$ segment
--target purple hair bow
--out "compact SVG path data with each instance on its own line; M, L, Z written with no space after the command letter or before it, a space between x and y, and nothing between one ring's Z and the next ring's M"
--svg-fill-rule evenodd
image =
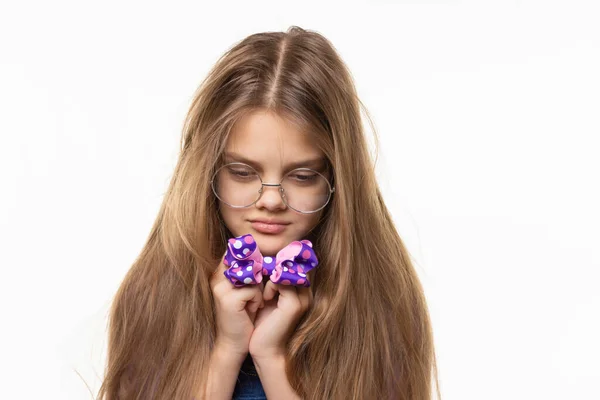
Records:
M270 276L271 281L277 284L310 287L306 273L318 265L318 260L312 247L312 243L308 240L294 241L289 244L278 252L275 258L267 256L263 257L256 242L250 233L238 237L229 239L223 261L225 265L229 267L224 273L234 286L239 287L249 284L257 284L262 282L263 275Z

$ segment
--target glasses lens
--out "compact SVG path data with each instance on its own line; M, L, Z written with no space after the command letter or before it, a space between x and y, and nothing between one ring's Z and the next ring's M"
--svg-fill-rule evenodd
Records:
M328 202L330 195L330 187L328 181L321 175L315 171L308 169L298 169L292 171L286 175L282 182L282 185L286 202L292 208L304 212L312 212L320 209Z
M213 189L217 197L222 201L232 206L239 207L249 206L259 198L261 186L262 187L260 178L257 172L250 166L243 164L228 164L218 169L213 179Z

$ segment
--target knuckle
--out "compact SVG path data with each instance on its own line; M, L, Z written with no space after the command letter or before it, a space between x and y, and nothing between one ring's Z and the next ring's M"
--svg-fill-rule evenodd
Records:
M234 302L231 298L227 298L220 301L222 302L220 303L222 310L227 311L231 311L234 309L235 301Z
M226 284L230 283L225 280L221 280L214 285L212 289L213 293L213 296L220 300L222 300L227 295L228 289Z
M296 297L296 298L290 300L291 306L293 306L294 312L297 314L302 313L303 306L302 303L299 298Z

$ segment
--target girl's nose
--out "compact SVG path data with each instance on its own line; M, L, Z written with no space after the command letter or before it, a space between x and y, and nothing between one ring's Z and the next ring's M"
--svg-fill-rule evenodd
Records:
M287 206L283 201L282 197L280 193L280 186L263 186L261 195L259 199L255 204L256 208L265 208L271 210L284 210Z

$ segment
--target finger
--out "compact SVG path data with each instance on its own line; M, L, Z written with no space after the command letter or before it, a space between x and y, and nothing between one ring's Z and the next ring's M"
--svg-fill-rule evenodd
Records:
M298 296L297 287L292 285L277 285L280 294L280 298L287 300L289 299L292 300L298 300Z
M250 287L255 286L254 284L250 285L246 285L234 286L230 280L225 273L230 267L226 265L222 260L215 270L210 278L210 284L213 290L214 291L217 286L224 288L227 290L233 288L238 289L246 287Z
M268 283L267 281L263 290L263 300L265 301L269 301L273 299L278 292L279 290L279 285L274 284L273 282L269 280Z
M221 260L221 262L217 265L215 269L212 273L210 277L210 283L213 287L218 284L223 280L227 280L226 275L225 277L224 272L229 268L228 266L224 264L223 260Z
M305 311L309 309L311 305L313 300L313 296L312 289L311 287L299 287L297 288L298 296L302 306L302 310Z
M254 324L255 320L256 320L257 312L248 312L249 317L250 321Z
M248 310L250 314L256 314L257 310L261 307L261 303L263 303L263 295L257 286L251 288L253 293L253 296L248 300L247 305Z
M235 287L223 274L222 278L215 278L216 283L215 283L212 291L214 296L223 306L236 311L241 311L245 309L250 312L256 312L263 302L263 296L259 285L247 285L239 287Z
M263 299L262 291L259 285L256 285L252 287L255 293L253 297L246 303L246 310L250 320L254 324L258 314L258 310L263 307L264 302Z
M294 313L298 312L303 311L301 302L299 298L298 291L298 287L291 285L277 285L279 292L278 307L285 308Z

